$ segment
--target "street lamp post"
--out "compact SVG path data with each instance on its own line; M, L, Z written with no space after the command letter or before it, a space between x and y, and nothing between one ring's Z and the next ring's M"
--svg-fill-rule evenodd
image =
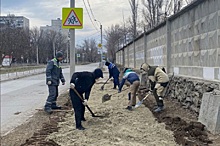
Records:
M102 36L102 26L101 22L95 19L94 21L96 21L100 23L100 27L101 37L101 48L100 53L101 57L100 62L101 60L100 65L101 69L103 67L102 58L102 52L103 54L102 50L103 52L102 48L103 44L102 46L102 39L103 41Z

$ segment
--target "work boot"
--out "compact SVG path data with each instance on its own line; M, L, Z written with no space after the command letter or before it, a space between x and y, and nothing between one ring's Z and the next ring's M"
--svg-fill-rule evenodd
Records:
M154 105L153 110L157 109L158 107L158 105Z
M127 110L132 111L132 106L127 106L126 108Z
M85 122L86 120L87 119L83 118L80 120Z
M111 88L114 89L118 89L115 87Z
M164 107L162 106L157 106L159 107L155 109L154 112L157 113L158 113L164 110Z
M54 105L53 104L51 108L54 110L58 109L62 109L62 107L60 106Z
M78 127L76 129L80 130L84 130L86 129L82 126Z
M44 108L44 111L48 114L52 114L53 112L51 108Z

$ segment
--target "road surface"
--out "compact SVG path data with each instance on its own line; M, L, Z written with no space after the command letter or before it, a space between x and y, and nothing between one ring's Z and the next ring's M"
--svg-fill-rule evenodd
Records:
M43 108L44 105L48 94L48 90L46 85L45 84L45 74L39 74L41 75L36 75L15 80L9 81L8 81L1 83L1 135L5 135L11 131L16 127L20 125L29 119L36 111L35 109ZM69 68L67 68L62 70L66 79L67 83L65 86L60 85L59 88L60 93L64 92L65 91L69 88L69 81L70 79ZM76 71L92 71L96 68L98 67L98 62L93 64L76 66Z

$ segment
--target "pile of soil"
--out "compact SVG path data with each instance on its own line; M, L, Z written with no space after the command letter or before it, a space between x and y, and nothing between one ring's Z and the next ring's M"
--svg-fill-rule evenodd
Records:
M35 132L31 138L27 139L25 143L20 145L23 146L28 146L32 145L43 146L60 146L55 141L50 139L46 139L46 137L52 133L57 132L58 132L59 128L58 127L58 123L60 122L64 122L64 119L67 113L71 113L73 112L69 109L72 109L71 104L69 99L66 103L63 104L62 109L63 110L54 111L51 115L47 115L49 116L49 121L44 123L41 129L40 130ZM66 94L62 96L67 96L67 94Z
M206 146L212 143L212 142L213 141L209 140L208 133L205 129L205 126L199 122L197 122L197 118L196 114L191 112L191 111L181 108L181 105L177 102L170 99L165 99L165 106L166 106L165 110L161 113L154 113L153 111L155 104L155 100L153 96L150 96L144 103L152 112L159 123L165 123L166 125L166 129L169 130L173 131L174 133L175 140L178 144L186 146Z
M57 143L50 139L46 139L46 137L52 133L57 132L58 132L59 128L58 127L58 123L64 121L64 118L67 113L73 113L71 109L72 109L71 104L68 99L69 98L65 98L69 95L67 93L61 94L58 99L58 104L63 106L62 110L58 110L53 112L53 114L49 115L44 112L43 109L37 109L38 111L33 117L29 119L29 122L23 124L12 131L12 132L5 136L1 137L1 145L4 146L12 146L10 145L17 146L59 146Z
M58 122L62 122L65 115L65 113L63 112L56 112L58 113L53 113L50 117L50 119L48 123L44 123L44 124L41 130L38 131L34 133L32 137L29 139L27 139L25 143L20 146L28 146L32 145L43 146L60 146L57 143L52 140L46 140L45 138L49 135L54 132L58 132Z

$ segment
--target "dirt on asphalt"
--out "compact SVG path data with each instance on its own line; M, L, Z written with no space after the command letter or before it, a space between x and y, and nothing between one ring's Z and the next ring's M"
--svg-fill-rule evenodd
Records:
M198 123L196 114L184 109L175 101L169 100L165 100L166 107L163 113L159 114L155 114L151 112L155 103L154 99L151 95L144 103L148 108L143 105L132 111L127 111L125 108L128 102L127 95L128 89L119 94L118 95L117 90L110 89L114 86L110 83L105 86L104 92L99 90L102 84L95 84L88 103L90 107L95 113L97 115L104 116L100 118L91 116L89 112L86 109L86 122L83 122L83 126L87 128L85 131L80 131L75 129L75 124L73 112L71 110L71 104L67 100L68 94L61 95L58 99L61 105L65 105L65 111L61 112L55 112L50 116L41 111L40 111L32 117L28 123L20 126L7 135L1 138L1 146L89 146L110 146L114 145L123 146L174 146L178 145L191 146L205 146L207 145L218 146L219 135L210 140L208 137L209 135L202 124ZM112 94L111 100L110 100L102 104L102 96L106 94ZM210 144L212 139L214 144Z

